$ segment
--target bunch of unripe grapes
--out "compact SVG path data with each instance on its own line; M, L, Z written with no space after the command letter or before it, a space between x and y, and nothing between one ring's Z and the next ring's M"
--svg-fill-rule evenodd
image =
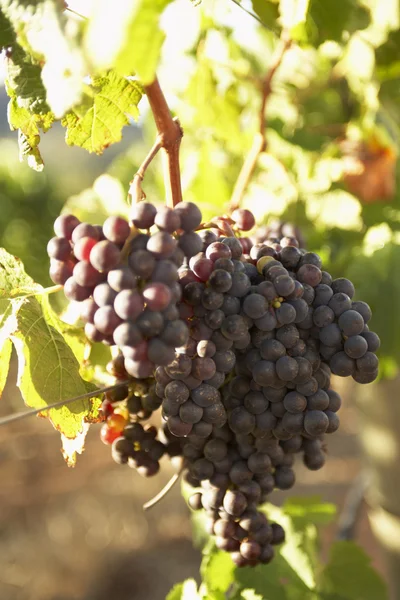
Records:
M285 223L247 235L256 225L251 211L240 209L202 225L202 215L195 204L183 202L172 209L141 202L132 208L129 222L119 217L109 217L102 227L81 223L71 215L60 216L55 225L56 236L48 243L52 280L63 285L67 298L79 301L88 339L116 346L117 352L108 369L122 383L106 396L102 406L106 420L101 433L103 442L111 444L113 458L147 476L157 473L162 455L184 466L186 483L194 489L189 497L190 508L207 512L207 528L218 548L230 552L236 566L249 566L272 561L275 546L285 539L280 525L270 523L260 508L275 489L290 489L295 483L294 463L296 454L301 454L306 467L315 471L325 463L325 436L338 430L341 398L331 387L331 374L353 377L359 383L370 383L377 377L379 337L369 330L370 308L365 302L353 300L355 291L351 282L344 278L334 279L323 269L319 256L300 247L297 230ZM142 424L161 408L162 424L159 428Z

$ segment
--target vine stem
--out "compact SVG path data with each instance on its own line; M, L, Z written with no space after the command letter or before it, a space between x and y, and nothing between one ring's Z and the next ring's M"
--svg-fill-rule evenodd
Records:
M179 471L173 475L166 485L162 489L157 495L143 505L143 510L149 510L161 501L165 497L178 481L183 471L183 467L181 467Z
M272 91L272 82L276 72L281 64L286 51L290 48L292 41L287 31L283 29L278 46L272 56L270 66L268 72L261 82L261 88L262 94L258 120L259 120L258 130L254 137L253 143L251 149L246 157L236 182L232 195L230 206L231 212L240 207L242 201L245 193L254 173L260 154L266 151L267 147L266 130L267 125L266 110L267 103Z
M130 202L134 204L139 202L146 197L141 185L144 178L145 173L147 169L158 152L162 146L162 138L159 134L153 146L144 160L130 183L130 186L128 195L130 199Z
M144 86L149 102L157 129L159 135L158 139L162 152L163 160L164 178L166 193L166 205L172 207L182 201L182 195L179 156L180 143L183 136L183 131L178 120L173 118L157 78L151 84Z
M34 409L13 414L0 419L0 426L8 424L12 422L24 419L28 417L33 416L51 409L61 407L68 404L82 399L94 397L106 392L111 391L128 383L127 380L117 384L93 390L93 391L85 393L75 397L59 401L55 403L47 405L37 409Z

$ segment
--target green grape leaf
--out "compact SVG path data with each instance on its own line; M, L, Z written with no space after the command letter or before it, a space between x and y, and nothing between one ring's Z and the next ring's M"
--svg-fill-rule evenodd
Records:
M172 589L167 595L166 600L201 600L198 594L197 589L197 585L194 579L189 579L184 582L175 585Z
M0 49L7 48L13 45L16 41L16 35L14 30L10 21L6 16L0 7Z
M322 502L320 497L316 496L309 496L307 497L291 497L285 500L283 507L284 513L290 517L293 523L296 528L302 528L305 524L326 525L332 522L336 514L337 510L335 505L330 503Z
M308 31L311 32L311 40L317 45L321 45L324 41L331 40L341 42L345 33L354 33L355 31L365 29L370 23L370 12L356 0L324 0L322 1L312 1L309 9L307 21Z
M44 408L49 404L86 393L95 389L95 386L83 380L79 372L79 363L63 336L46 318L48 314L46 307L43 308L41 297L29 297L24 300L16 315L18 327L11 337L18 356L18 386L27 405L33 408ZM88 428L87 422L95 417L90 399L84 399L55 409L50 409L46 414L53 425L62 435L65 457L69 466L76 462L76 452L81 451ZM70 444L72 439L76 444Z
M58 0L0 0L0 6L16 33L17 41L23 48L42 63L41 77L46 91L47 102L57 118L61 118L73 105L80 101L83 90L83 79L86 74L86 66L81 49L78 43L77 27L72 34L73 28L68 26L68 18L65 13L64 3Z
M9 368L10 360L11 359L12 345L10 339L5 339L0 349L0 398L2 394L7 380Z
M315 600L313 593L298 576L293 567L278 551L274 557L273 564L269 566L261 565L251 568L247 567L236 569L234 573L235 581L241 588L254 590L254 593L261 595L262 598L266 598L265 593L267 589L269 595L267 598L272 600Z
M6 371L5 364L10 355L9 341L13 341L18 357L18 386L27 405L33 408L44 408L49 404L84 394L95 389L94 385L82 379L80 369L83 362L86 344L83 334L79 329L62 322L52 309L45 291L26 274L21 261L0 249L0 347L0 357L2 368ZM81 452L89 422L96 420L99 404L99 400L93 401L89 398L71 403L56 409L46 410L46 415L54 426L62 435L64 454L68 464L74 464L76 452ZM2 373L0 381L0 392L6 375Z
M187 191L188 196L192 201L196 201L201 203L203 218L208 219L215 216L218 208L223 211L229 200L231 191L228 185L226 177L225 170L221 164L221 168L213 168L218 162L218 158L224 161L224 156L221 155L215 143L210 140L205 140L201 146L198 158L197 169L196 174Z
M283 509L268 504L265 509L270 519L279 523L283 526L286 536L286 540L279 550L281 558L286 561L288 566L293 570L292 579L294 574L299 578L292 581L304 584L305 588L310 590L315 588L315 572L318 565L318 540L317 529L314 524L303 517L303 521L299 522L298 518L293 519L290 514Z
M21 161L26 158L29 166L37 171L43 170L44 164L39 149L40 133L48 131L52 125L55 117L47 105L45 89L41 77L41 68L17 43L5 60L6 72L6 87L10 100L8 107L8 121L12 130L18 130L18 141Z
M66 128L66 142L70 145L74 145L84 148L90 152L101 154L108 146L121 140L123 127L129 124L129 116L136 120L139 114L138 109L138 104L142 96L142 89L138 81L123 77L110 70L106 75L92 79L91 87L83 103L72 110L63 118L62 123Z
M331 546L329 562L321 573L318 589L322 600L389 600L388 591L382 577L371 567L371 560L368 556L357 544L347 541L338 541Z
M240 120L241 106L239 102L238 91L235 83L223 92L217 88L217 80L213 72L211 63L205 59L197 63L197 68L185 92L185 101L194 113L194 117L205 137L218 137L230 147L243 137L240 127Z
M200 571L201 571L202 578L207 590L219 591L226 592L230 586L232 582L234 570L234 565L228 553L219 551L216 550L215 546L210 543L203 552L203 558Z
M245 589L247 590L242 590L240 594L240 599L245 600L264 600L262 595L256 593L253 589Z
M31 277L25 271L24 266L21 260L11 255L4 249L0 247L0 300L4 300L17 298L38 293L43 289L39 284L35 283ZM3 305L3 310L0 310L1 315L5 313L8 307L8 303Z
M277 3L267 1L263 0L252 0L252 4L253 10L259 17L263 23L273 30L278 30L277 26L279 15L279 8Z
M86 40L86 47L93 63L100 69L115 67L121 75L130 75L136 72L143 84L150 84L154 79L165 35L159 26L160 18L164 10L172 0L133 0L116 5L111 3L107 0L98 0L93 7L93 11L87 31ZM108 35L104 37L104 31L108 31Z
M385 67L390 69L394 64L398 69L398 65L400 53L400 31L397 30L390 33L386 42L377 48L375 53L376 63L377 67Z
M280 20L282 27L290 31L291 31L306 21L307 14L309 6L309 0L280 0L279 6Z

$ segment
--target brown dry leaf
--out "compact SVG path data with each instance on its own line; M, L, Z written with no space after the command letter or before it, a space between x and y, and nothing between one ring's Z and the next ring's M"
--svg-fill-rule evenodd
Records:
M396 184L395 171L397 156L395 149L390 147L383 147L378 145L373 139L370 143L349 144L345 143L341 146L344 152L343 167L344 172L343 179L349 191L353 194L358 197L361 202L366 203L384 202L392 199L396 190Z

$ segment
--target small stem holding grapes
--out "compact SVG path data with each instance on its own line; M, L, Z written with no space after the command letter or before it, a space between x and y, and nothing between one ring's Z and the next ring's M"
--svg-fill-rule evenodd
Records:
M36 415L47 411L53 409L61 407L79 400L87 399L96 397L103 393L105 393L126 385L130 382L127 379L116 384L109 386L93 390L89 392L51 404L39 408L12 414L0 419L0 426L4 425Z
M128 194L128 199L131 204L137 203L143 200L146 196L142 188L142 183L146 171L149 166L158 152L162 147L162 137L158 134L156 141L146 157L140 166L137 172L131 182Z
M168 493L178 481L182 472L183 467L178 471L180 472L175 473L161 491L153 498L149 501L143 505L143 510L148 510L153 507L161 501Z
M290 48L292 41L286 30L282 30L280 41L271 59L271 64L267 74L261 83L262 94L259 115L259 124L258 131L255 135L252 146L243 164L234 188L230 204L230 208L231 212L240 207L242 201L245 193L254 173L260 154L266 151L267 147L266 132L267 123L266 114L266 108L267 102L272 92L272 81L276 72L281 64L285 53Z
M173 207L177 204L182 201L182 195L179 156L180 143L183 136L183 131L178 120L173 118L157 78L152 83L144 87L145 91L147 95L159 136L159 139L162 150L165 186L166 190L166 202L168 206Z

